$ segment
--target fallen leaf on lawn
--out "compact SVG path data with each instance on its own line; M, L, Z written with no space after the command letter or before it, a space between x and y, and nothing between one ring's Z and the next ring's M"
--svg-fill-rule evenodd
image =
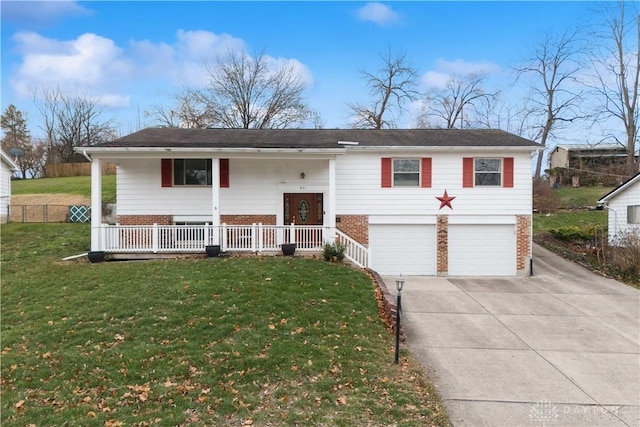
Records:
M286 324L287 323L287 319L284 318L280 320L281 325L282 324Z
M104 427L120 427L124 424L120 421L118 420L109 420L104 422Z
M266 279L265 277L265 281L270 281L273 279L271 277L267 277Z
M25 409L26 402L24 401L26 400L20 400L20 401L14 404L14 408L18 413L22 413Z
M268 327L270 330L273 330L277 327L273 324L269 324Z
M47 359L51 357L51 352L47 352L42 355L43 359Z
M343 396L341 396L336 399L336 404L341 405L347 404L346 403L346 398Z
M249 426L253 425L253 420L249 418L249 419L244 420L243 425L244 426Z
M87 414L88 417L90 418L94 418L96 417L96 413L93 411L89 411Z
M125 337L124 336L120 334L116 334L115 337L116 341L124 341Z

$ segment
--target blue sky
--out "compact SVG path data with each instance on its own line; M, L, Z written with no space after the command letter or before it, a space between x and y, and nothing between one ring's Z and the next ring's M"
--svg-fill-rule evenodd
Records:
M348 126L347 102L366 102L366 89L358 75L360 70L374 71L381 65L379 55L388 48L404 51L421 76L421 90L434 85L451 74L482 70L489 74L488 86L510 87L514 77L509 68L521 61L543 32L562 30L589 19L589 4L582 2L419 2L305 2L229 2L113 1L109 2L33 1L1 1L2 111L11 103L26 113L33 136L40 136L40 116L31 99L34 88L56 85L68 93L83 93L100 100L104 108L104 118L113 118L123 134L152 123L143 113L154 104L170 102L170 95L184 85L197 86L203 84L203 64L230 48L242 48L251 53L263 52L276 60L293 63L308 82L306 94L309 105L319 112L328 128ZM400 125L408 126L411 119L408 115Z

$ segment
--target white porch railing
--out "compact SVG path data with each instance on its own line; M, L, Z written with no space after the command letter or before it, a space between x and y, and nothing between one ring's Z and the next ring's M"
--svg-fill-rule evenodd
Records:
M209 225L144 225L140 226L110 225L103 224L99 228L99 251L118 253L193 253L204 252L207 245L220 245L221 252L275 252L280 250L280 245L284 243L296 243L296 251L322 251L325 242L336 241L346 246L345 257L360 267L368 267L368 249L340 231L330 227L291 225L281 226L257 224L247 225L231 225L223 224L217 227Z
M364 268L369 267L369 252L367 248L339 230L336 230L336 242L345 245L345 257L358 266Z

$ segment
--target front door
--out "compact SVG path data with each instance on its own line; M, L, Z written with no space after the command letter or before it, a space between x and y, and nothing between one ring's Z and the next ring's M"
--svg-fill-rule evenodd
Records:
M289 226L292 222L296 225L323 225L323 193L284 193L284 224Z

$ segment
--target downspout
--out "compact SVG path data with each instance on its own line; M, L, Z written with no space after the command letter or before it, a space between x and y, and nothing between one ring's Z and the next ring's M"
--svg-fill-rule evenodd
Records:
M81 154L90 162L92 162L92 158L88 156L87 152L85 151L87 150L83 150Z

